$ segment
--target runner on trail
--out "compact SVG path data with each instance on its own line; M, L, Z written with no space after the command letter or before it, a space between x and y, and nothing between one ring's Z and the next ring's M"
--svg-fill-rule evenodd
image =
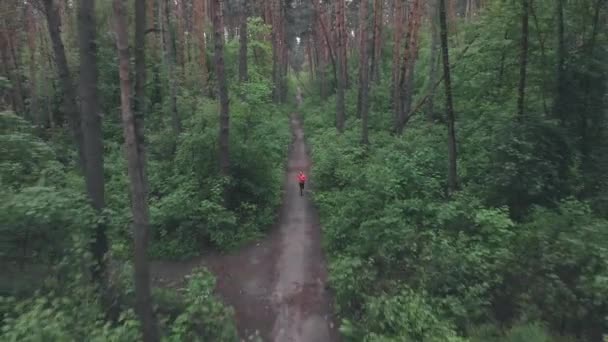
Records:
M300 195L303 196L303 191L306 180L306 176L304 175L303 171L299 171L298 178L299 185L300 189Z

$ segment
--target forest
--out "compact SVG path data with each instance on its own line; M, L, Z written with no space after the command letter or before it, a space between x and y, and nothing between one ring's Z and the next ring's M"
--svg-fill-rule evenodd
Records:
M4 0L0 1L0 341L287 341L276 330L287 324L300 330L325 298L323 329L336 331L325 338L299 337L298 341L608 342L608 2L601 0ZM307 280L291 299L278 290L289 279ZM305 196L296 195L296 172L304 168L309 177ZM271 284L255 293L243 278ZM287 323L281 320L283 309L299 313ZM300 268L284 262L288 255Z

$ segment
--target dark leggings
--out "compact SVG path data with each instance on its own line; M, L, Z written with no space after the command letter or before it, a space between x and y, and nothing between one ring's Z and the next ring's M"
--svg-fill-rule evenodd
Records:
M300 189L300 194L302 195L305 183L301 182L299 183Z

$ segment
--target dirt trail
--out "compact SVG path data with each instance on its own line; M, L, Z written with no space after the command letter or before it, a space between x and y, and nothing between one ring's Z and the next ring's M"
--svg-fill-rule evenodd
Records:
M245 340L254 335L259 335L264 341L285 342L322 342L339 340L332 312L330 295L326 288L326 274L325 263L321 247L321 235L317 212L306 194L301 198L296 180L297 171L302 170L308 174L310 162L307 152L301 123L296 115L292 115L291 124L294 140L289 156L282 207L277 225L265 239L251 244L231 254L205 256L186 262L155 262L152 266L152 274L157 284L176 286L197 266L204 265L213 271L218 280L217 291L227 303L235 309L237 324L241 338Z

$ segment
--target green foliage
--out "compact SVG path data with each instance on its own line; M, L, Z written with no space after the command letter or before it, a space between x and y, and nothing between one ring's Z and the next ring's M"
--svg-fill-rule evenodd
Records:
M195 271L190 277L188 285L185 290L184 301L188 305L183 313L176 318L171 327L171 331L167 341L234 341L238 339L236 328L233 321L233 313L232 309L226 308L213 294L215 286L215 280L209 272L203 269Z
M107 322L96 294L92 287L75 278L61 285L65 287L54 292L53 285L47 287L47 293L37 293L34 297L20 300L12 297L0 297L0 338L4 341L135 341L140 339L139 323L132 309L124 309L116 322ZM203 269L193 273L183 294L171 290L155 291L155 300L160 304L164 304L159 314L163 332L163 341L233 341L237 339L237 334L233 319L233 310L224 306L214 295L215 280L209 272ZM128 291L121 294L129 297L128 288L116 287L116 291ZM179 314L172 314L176 309Z
M87 234L94 225L96 218L91 208L82 196L69 191L46 187L29 187L17 192L3 192L0 198L0 219L3 223L0 227L0 234L3 238L1 257L16 258L23 260L29 257L30 261L42 262L48 264L59 261L65 251L72 243L71 238L72 234Z
M38 184L48 184L61 185L64 181L62 177L63 170L61 165L57 162L55 154L53 150L50 146L34 135L31 129L24 120L9 112L2 112L0 115L0 184L6 189L17 189L23 186Z
M41 297L17 303L11 316L5 318L0 337L5 341L79 341L83 340L94 341L134 341L140 338L138 329L139 325L132 311L124 313L120 318L116 326L112 326L104 320L98 306L82 301L83 298L63 297L56 298ZM11 303L11 298L2 298L3 303Z
M353 341L411 341L468 338L474 341L568 341L556 333L576 336L582 341L596 341L607 328L606 279L608 272L605 196L608 155L601 140L607 132L605 111L596 108L607 103L597 92L604 91L608 72L604 50L608 36L598 31L594 43L574 32L591 32L595 2L565 3L567 90L575 93L556 104L555 88L554 1L534 2L534 14L530 19L530 45L525 118L516 119L521 10L519 3L490 1L476 19L457 23L458 30L450 35L450 55L454 64L452 82L457 120L458 171L462 191L447 197L447 137L443 114L443 87L439 87L434 96L434 113L423 107L411 118L402 137L390 136L392 121L390 63L386 63L380 83L371 86L370 146L360 146L360 121L353 117L357 88L352 87L347 96L347 130L339 135L334 130L335 98L320 99L308 97L303 109L307 134L313 148L314 199L320 211L329 263L330 277L344 336ZM430 33L422 31L420 56L416 64L414 104L429 88ZM593 52L584 45L595 43Z

